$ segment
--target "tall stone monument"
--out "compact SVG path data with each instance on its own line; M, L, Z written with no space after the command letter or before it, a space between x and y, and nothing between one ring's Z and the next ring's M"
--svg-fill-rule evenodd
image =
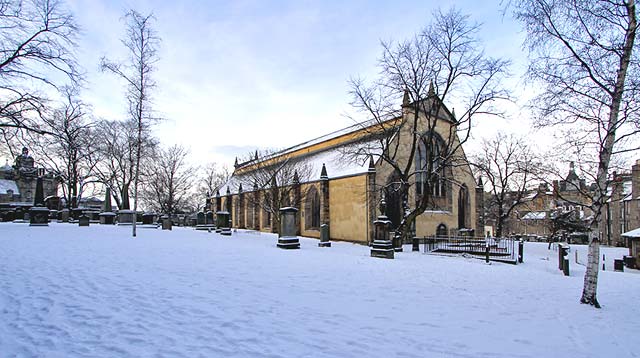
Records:
M36 191L34 201L34 206L29 209L29 218L30 226L48 226L49 213L49 209L45 206L44 197L43 178L38 176L36 183Z

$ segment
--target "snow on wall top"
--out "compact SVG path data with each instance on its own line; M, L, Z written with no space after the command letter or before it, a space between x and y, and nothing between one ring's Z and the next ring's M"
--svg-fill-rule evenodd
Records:
M15 181L11 180L4 179L0 179L0 194L5 194L9 191L7 190L12 190L14 195L20 195L19 190L17 185Z

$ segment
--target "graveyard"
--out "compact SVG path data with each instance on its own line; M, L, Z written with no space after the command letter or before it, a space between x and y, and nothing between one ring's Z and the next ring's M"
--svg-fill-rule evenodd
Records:
M31 357L198 356L260 357L323 356L360 357L376 352L376 356L538 357L551 356L574 357L630 356L638 353L632 343L640 329L640 308L632 302L632 295L640 291L639 270L612 271L614 258L622 257L628 249L603 247L605 270L600 272L598 292L603 307L599 311L577 302L583 285L584 267L574 261L586 262L586 246L572 244L568 256L572 263L570 277L558 269L557 253L545 243L525 243L524 263L516 265L493 262L458 254L438 255L412 251L409 244L391 260L372 258L369 246L337 241L330 247L319 247L317 239L298 237L300 248L295 250L278 249L278 235L246 230L232 231L230 236L191 227L174 227L170 230L140 226L138 237L131 238L129 226L50 222L48 227L9 222L0 224L0 345L5 356Z

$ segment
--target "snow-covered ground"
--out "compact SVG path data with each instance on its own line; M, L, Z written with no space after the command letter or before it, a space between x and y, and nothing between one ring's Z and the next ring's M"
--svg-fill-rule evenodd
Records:
M318 248L316 239L301 239L301 250L284 251L276 248L276 236L251 232L235 233L231 238L179 227L171 231L140 229L137 239L130 238L130 227L101 226L79 227L69 224L52 224L48 227L30 227L26 224L0 223L0 357L638 357L637 337L640 330L640 274L601 271L599 285L600 311L578 303L585 269L572 259L572 277L564 277L557 267L556 253L542 243L526 243L524 264L516 266L496 263L487 266L482 260L407 252L397 254L395 260L369 258L369 247L334 241L332 248ZM624 255L625 249L603 248L608 260Z

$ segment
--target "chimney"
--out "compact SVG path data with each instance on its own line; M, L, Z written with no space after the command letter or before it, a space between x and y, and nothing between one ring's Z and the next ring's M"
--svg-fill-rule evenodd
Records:
M553 195L554 199L557 199L559 194L559 184L558 180L553 180L552 184L553 186Z

